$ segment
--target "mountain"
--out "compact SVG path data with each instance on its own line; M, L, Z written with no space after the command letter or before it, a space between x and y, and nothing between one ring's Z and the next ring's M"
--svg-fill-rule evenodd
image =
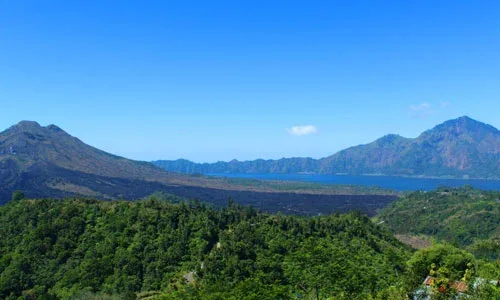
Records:
M212 173L283 173L316 172L320 164L317 160L310 158L284 158L277 160L266 160L260 159L252 161L244 161L242 162L235 160L228 162L217 162L212 164L206 163L199 164L183 159L176 160L172 161L162 160L152 162L160 168L174 172L190 174L195 173L207 174Z
M468 117L463 117L447 121L423 133L415 139L409 139L394 135L388 135L372 143L347 149L321 160L320 173L341 173L370 174L377 173L395 175L460 176L466 176L486 178L498 177L500 173L500 131L489 125L474 120Z
M466 176L487 178L496 177L500 174L500 131L489 125L474 120L468 117L463 117L445 122L423 133L415 139L408 139L392 135L384 137L372 143L347 149L322 160L320 172L325 173L340 172L360 174L367 173L378 173L396 175L457 176Z
M161 185L175 180L176 176L168 173L149 163L134 161L110 154L90 146L70 135L55 125L44 127L35 122L29 121L23 121L0 133L0 193L1 199L7 199L14 189L21 189L31 196L61 196L72 194L90 195L103 198L126 197L132 197L144 194L135 187L137 182L144 182L142 189L154 191Z
M29 121L23 121L1 133L0 134L0 160L4 162L10 161L15 163L21 171L31 168L37 165L44 164L89 174L98 174L102 176L122 178L153 179L166 173L148 163L134 161L110 154L90 146L70 135L55 125L44 127L35 122Z
M459 118L447 121L423 133L416 138L406 138L392 134L387 135L369 144L356 146L346 149L327 157L316 160L311 158L285 158L278 160L267 160L219 162L212 164L197 164L186 160L166 161L156 161L152 163L169 171L188 173L293 173L310 172L322 174L335 174L339 173L354 174L376 174L410 176L441 176L487 178L500 178L500 131L494 127L464 116Z
M348 187L333 187L287 182L264 182L252 180L247 181L211 178L170 173L150 163L131 160L104 152L88 145L54 125L44 127L35 122L23 121L0 133L0 204L7 202L15 190L22 190L26 196L34 198L47 197L59 198L78 195L103 199L123 199L134 200L159 192L171 194L190 199L197 198L217 206L225 205L229 197L244 205L251 205L265 211L310 215L325 214L335 211L346 211L354 209L360 209L371 215L388 203L396 199L394 193L371 189L363 189Z

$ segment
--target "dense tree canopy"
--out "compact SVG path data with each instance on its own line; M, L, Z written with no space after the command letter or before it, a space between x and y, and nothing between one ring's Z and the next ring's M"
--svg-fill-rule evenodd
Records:
M471 254L448 245L439 245L412 253L410 249L394 238L391 232L376 224L359 212L317 217L303 217L266 214L229 202L227 208L215 209L197 201L185 202L180 198L156 195L147 199L135 202L119 201L109 202L87 199L43 200L17 200L0 208L0 299L350 299L406 299L434 268L446 269L450 280L460 278L473 271L485 278L497 278L500 274L499 262L477 262ZM497 295L494 290L485 290L486 295Z
M162 291L173 297L177 294L182 298L189 296L240 299L242 294L249 298L287 298L319 294L322 299L329 295L342 295L346 298L361 298L367 295L375 295L396 280L404 270L409 251L387 231L381 230L365 216L359 213L310 218L262 214L250 208L237 207L233 204L224 209L215 210L197 202L174 204L154 199L135 202L116 201L111 202L83 199L51 200L23 200L11 202L0 209L0 271L0 298L15 299L21 296L69 298L75 297L83 292L117 294Z
M442 188L436 191L411 193L399 201L395 201L382 211L378 217L379 220L384 222L390 229L397 233L415 235L423 235L433 237L440 241L445 241L458 247L465 248L479 257L492 260L500 258L500 192L475 190L468 186L461 188Z

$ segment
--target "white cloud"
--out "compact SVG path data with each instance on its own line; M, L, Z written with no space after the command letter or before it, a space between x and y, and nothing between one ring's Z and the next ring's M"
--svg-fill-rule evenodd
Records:
M452 107L452 103L451 103L447 101L442 101L437 103L431 104L429 102L425 102L418 104L414 105L410 105L408 108L410 115L410 117L415 118L419 118L423 119L435 114L439 114L443 112L447 111Z
M409 109L412 111L425 111L430 110L431 106L429 103L425 102L417 105L410 105Z
M413 117L421 118L425 118L429 116L434 113L434 112L431 105L427 102L424 102L417 105L410 105L409 107L410 115Z
M440 107L443 109L448 108L451 104L451 103L447 101L444 101L440 103Z
M307 135L317 133L318 131L317 127L316 127L312 125L303 125L301 126L294 126L290 128L287 129L288 133L292 135L299 136Z

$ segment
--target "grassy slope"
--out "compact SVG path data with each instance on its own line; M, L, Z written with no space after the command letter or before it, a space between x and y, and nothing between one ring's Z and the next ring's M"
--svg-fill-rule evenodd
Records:
M390 229L399 234L424 235L450 242L460 247L466 247L474 253L492 258L500 257L500 192L491 192L475 190L470 188L462 188L458 189L442 189L431 192L417 192L408 194L400 200L392 203L381 212L378 217L379 222L383 221Z

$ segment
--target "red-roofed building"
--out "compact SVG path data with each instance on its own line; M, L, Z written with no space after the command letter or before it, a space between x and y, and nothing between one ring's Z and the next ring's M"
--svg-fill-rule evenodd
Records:
M433 292L432 286L436 279L436 278L431 276L427 276L423 282L423 287L416 290L413 294L413 300L430 300ZM457 292L455 299L460 299L467 298L467 292L469 292L469 285L464 281L455 281L448 284L448 287L444 286L440 287L441 292L446 292L447 288L455 289ZM493 286L500 286L500 280L488 280L481 278L476 278L472 286L473 290L478 288L481 284L490 284Z
M450 287L454 289L458 292L460 293L464 293L467 292L468 288L468 284L466 282L462 281L456 281L451 283ZM435 277L427 276L424 281L423 284L428 287L432 286L436 278Z

